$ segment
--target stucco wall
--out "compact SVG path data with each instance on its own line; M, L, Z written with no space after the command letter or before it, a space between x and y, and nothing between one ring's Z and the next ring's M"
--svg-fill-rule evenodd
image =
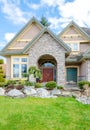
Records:
M7 57L6 58L6 78L9 79L11 78L11 57L9 56Z
M57 81L58 85L64 85L66 81L65 80L65 49L57 42L55 42L57 41L53 39L48 33L44 33L42 37L35 43L34 44L27 52L29 55L29 65L32 66L32 65L37 66L39 58L43 55L46 55L47 54L52 56L56 59L57 63Z

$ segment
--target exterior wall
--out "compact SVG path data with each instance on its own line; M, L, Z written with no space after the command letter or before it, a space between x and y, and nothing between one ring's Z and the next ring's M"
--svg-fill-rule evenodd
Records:
M61 85L59 84L64 85L66 81L65 80L65 51L63 47L47 33L44 33L42 37L37 41L36 42L27 52L28 55L29 53L29 66L34 66L32 65L36 66L38 65L38 61L40 57L47 54L52 56L56 59L57 63L57 84L59 85Z
M87 62L86 72L87 80L90 81L90 59L88 60L87 60L86 64Z
M27 28L26 31L25 31L22 33L20 35L9 48L10 49L16 49L14 48L19 49L21 48L22 49L36 36L40 31L41 29L37 26L39 25L33 24Z
M11 57L9 56L7 57L6 58L6 78L9 79L11 78Z
M83 64L80 65L80 75L79 80L87 80L87 62L85 61L81 63Z
M67 36L65 35L60 38L65 42L68 41L66 42L73 41L74 41L74 44L76 40L76 42L79 41L84 41L84 38L81 36L77 36L79 35L73 36L74 35L70 36L69 35Z
M81 76L85 76L85 79L84 80L90 81L90 59L88 60L87 60L81 64L80 71Z
M90 49L90 43L81 43L80 46L80 52L85 52L89 47Z
M28 31L20 38L25 39L31 39L35 37L35 35L36 35L40 32L40 28L35 24L33 24L29 30L28 28Z

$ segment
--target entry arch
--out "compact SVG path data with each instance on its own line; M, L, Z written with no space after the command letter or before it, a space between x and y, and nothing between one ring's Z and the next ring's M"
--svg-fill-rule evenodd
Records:
M38 67L41 69L42 73L42 82L55 81L57 81L57 62L55 58L51 55L47 54L40 56L38 60Z

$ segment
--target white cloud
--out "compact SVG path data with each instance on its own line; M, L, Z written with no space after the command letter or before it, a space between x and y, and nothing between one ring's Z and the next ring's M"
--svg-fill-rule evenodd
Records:
M6 42L9 42L15 35L15 33L7 33L6 32L5 37Z
M9 19L13 21L13 23L17 24L26 23L27 21L27 20L25 16L27 15L27 16L31 13L29 12L30 13L22 11L19 6L18 6L20 2L17 2L17 0L16 1L15 3L15 0L10 1L12 0L0 0L1 4L1 9L2 11L5 15L7 19Z
M54 7L60 5L61 5L66 1L64 0L41 0L41 2L43 5L46 4L49 6L53 6Z
M55 17L51 17L47 18L49 19L49 22L51 22L51 27L53 28L60 29L58 28L64 27L72 20L73 20L77 23L78 23L79 26L84 26L88 25L86 26L90 27L90 3L89 5L90 1L90 0L86 0L80 1L82 0L76 0L69 2L65 2L65 0L42 0L40 1L44 3L42 4L47 4L45 5L49 6L53 8L56 7L58 10L58 14L59 12L60 17L57 18L55 15Z

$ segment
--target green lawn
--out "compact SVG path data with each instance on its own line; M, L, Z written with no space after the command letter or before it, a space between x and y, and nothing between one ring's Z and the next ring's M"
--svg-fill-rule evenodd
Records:
M16 99L5 97L0 97L0 130L90 130L90 105L84 105L78 102L73 98L64 98L62 97L54 99L49 99L33 98L27 97L29 98L20 99Z

